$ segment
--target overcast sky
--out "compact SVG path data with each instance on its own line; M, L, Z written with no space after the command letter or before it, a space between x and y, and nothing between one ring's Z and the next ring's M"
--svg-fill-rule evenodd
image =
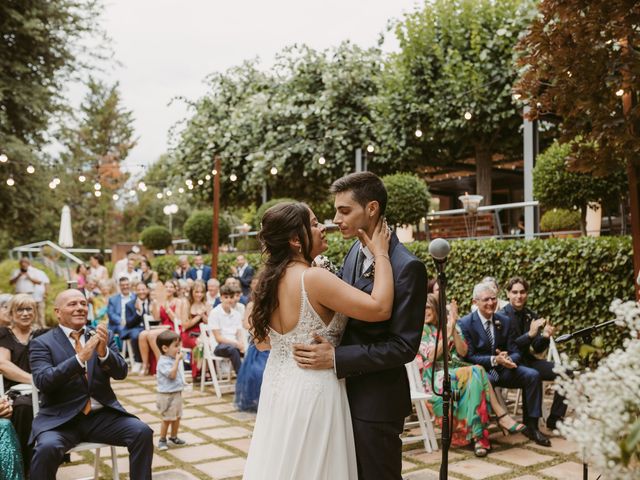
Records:
M176 102L169 106L171 99L179 95L195 100L205 93L204 78L210 73L223 71L245 60L258 57L265 69L272 65L275 54L287 45L305 43L318 50L337 45L345 39L364 47L374 46L390 19L399 18L420 3L415 0L183 0L105 0L104 29L113 41L112 46L118 65L109 66L108 73L98 74L101 79L119 82L125 106L133 111L139 143L129 156L127 164L148 164L167 151L168 129L187 114L184 104ZM72 102L79 103L82 95L78 88L72 88L70 94ZM384 50L396 49L397 43L388 34Z

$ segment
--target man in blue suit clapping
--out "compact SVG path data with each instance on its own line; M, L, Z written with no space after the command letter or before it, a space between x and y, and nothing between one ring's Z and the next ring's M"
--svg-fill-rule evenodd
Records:
M194 259L194 266L187 272L187 277L195 281L198 280L202 280L206 284L211 277L211 267L204 265L203 259L201 255L197 255Z
M542 381L539 373L534 369L521 365L521 354L516 344L509 317L495 313L497 302L497 291L492 283L480 283L475 286L473 292L473 302L479 308L458 321L468 345L467 361L484 367L492 384L496 386L510 388L522 388L528 408L527 428L523 433L536 443L543 446L551 446L550 440L538 429L538 421L542 414Z
M119 337L126 326L126 304L137 297L131 292L130 281L127 276L122 276L118 281L120 293L114 295L109 298L107 309L108 323L108 329Z
M130 477L142 480L151 479L151 465L153 453L152 430L137 418L127 412L118 401L110 383L111 378L121 380L127 376L127 365L119 354L115 343L104 325L100 325L95 329L86 327L88 308L87 301L79 290L66 290L59 294L55 301L55 312L60 325L30 342L29 356L34 385L40 392L41 407L33 422L30 442L35 444L31 467L31 478L41 480L55 480L57 471L65 453L80 442L95 442L128 447L129 453Z

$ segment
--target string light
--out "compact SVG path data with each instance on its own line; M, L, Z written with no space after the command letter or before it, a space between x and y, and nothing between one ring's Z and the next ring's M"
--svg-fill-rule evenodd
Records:
M119 195L117 194L113 194L112 199L113 197L114 202L115 201L119 200Z
M54 181L50 182L48 186L49 186L49 188L53 190L54 189L58 186L57 185Z
M368 151L366 152L373 153L374 151L374 146L370 144L371 145L368 145L366 149Z
M178 193L183 194L185 191L183 187L181 187L178 189Z
M472 117L472 113L468 111L467 110L464 114L464 118L467 120L470 120Z
M207 174L205 177L206 181L210 181L211 179L211 175Z
M270 173L273 175L277 175L278 171L278 169L274 166L270 169Z
M56 186L60 184L61 182L61 181L58 177L54 177L52 181Z
M27 173L32 174L35 172L35 168L34 166L30 164L26 169Z
M415 133L414 133L417 138L418 138L422 137L423 133L420 128L416 128Z
M82 174L80 176L79 174L78 180L82 183L84 183L86 180L86 176Z
M194 188L193 184L188 184L188 188L189 190L193 190Z
M204 184L204 180L200 179L199 179L197 183L200 187L201 186Z
M229 178L231 180L229 181L235 182L237 179L237 177L235 173L232 173Z
M96 191L100 191L101 189L102 188L100 183L96 182L94 185L94 190ZM99 196L98 194L97 196Z
M96 197L100 197L102 194L100 190L96 190L95 189L94 194Z
M624 89L620 89L615 92L615 95L619 97L623 96L625 92L624 93Z
M167 190L165 194L168 197L172 196L172 192L171 190Z
M136 191L133 189L129 191L129 196L133 197L136 196Z
M138 183L138 189L141 191L145 192L147 190L147 186L146 186L145 182L142 181Z
M216 173L218 173L216 169L213 169L212 171L212 175L214 175L214 176L218 174Z
M156 195L156 196L158 199L162 199L163 198L163 194L162 192L158 192Z
M0 154L0 163L6 163L8 160L8 158L6 154Z
M324 165L326 162L326 160L324 156L320 156L318 160L318 162L320 165Z
M519 93L514 93L513 95L513 99L517 101L521 98L521 94Z
M6 184L11 187L15 185L15 179L14 181L13 177L9 177L6 181Z

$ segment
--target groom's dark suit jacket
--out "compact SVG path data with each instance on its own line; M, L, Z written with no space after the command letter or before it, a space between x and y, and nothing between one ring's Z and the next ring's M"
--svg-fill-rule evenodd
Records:
M124 379L127 374L127 366L111 334L108 347L110 351L107 359L101 364L95 351L87 364L88 379L76 356L76 351L60 327L55 327L45 334L33 339L30 343L29 350L30 364L34 383L40 392L40 409L33 421L31 436L31 442L42 432L52 430L66 423L81 412L90 396L105 406L116 410L125 415L130 416L119 402L110 384L110 379Z
M394 278L394 300L391 318L382 322L371 323L350 318L341 343L335 350L336 371L339 378L346 378L347 391L350 404L351 414L354 418L367 421L384 422L401 419L411 413L410 389L404 365L414 359L419 347L423 326L427 287L427 276L424 264L406 249L394 233L391 238L389 252ZM370 295L373 287L373 278L362 276L355 278L355 266L360 243L356 240L346 257L340 275L343 280Z

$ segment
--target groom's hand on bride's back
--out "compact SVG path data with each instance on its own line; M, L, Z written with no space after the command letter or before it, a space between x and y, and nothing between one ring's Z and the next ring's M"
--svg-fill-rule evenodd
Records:
M299 367L307 369L333 369L334 365L334 346L323 337L316 334L313 339L319 343L310 345L306 344L293 344L294 354L294 358Z

